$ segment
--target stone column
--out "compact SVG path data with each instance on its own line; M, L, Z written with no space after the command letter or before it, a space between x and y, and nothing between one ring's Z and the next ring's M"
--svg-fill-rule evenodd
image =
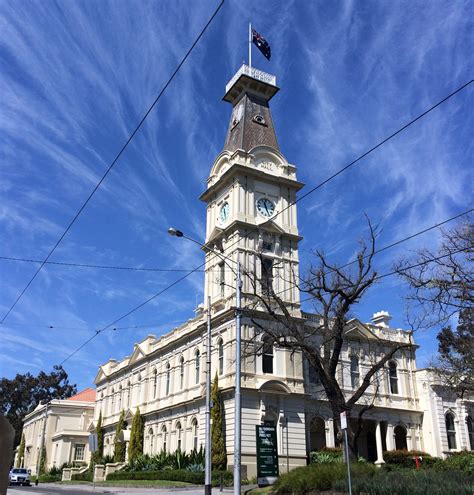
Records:
M326 443L326 447L330 448L334 448L335 446L334 431L334 423L332 418L328 418L330 419L325 420L325 425Z
M394 428L391 423L387 423L387 429L386 440L387 450L390 451L395 450Z
M411 424L407 424L407 436L406 438L407 442L407 446L408 450L414 450L415 447L413 441L413 433L414 433L412 429Z
M383 450L382 443L381 428L380 421L376 420L376 443L377 455L377 459L375 463L377 465L381 465L385 463L384 459L383 458Z

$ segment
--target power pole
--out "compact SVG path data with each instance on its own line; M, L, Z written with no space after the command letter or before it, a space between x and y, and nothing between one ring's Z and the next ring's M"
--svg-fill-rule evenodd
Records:
M41 462L41 460L43 456L43 452L45 441L47 419L49 402L46 402L45 409L44 419L41 437L40 448L38 457L37 461L36 478L35 485L38 485L39 481Z
M234 427L234 471L233 475L234 479L234 495L240 495L241 491L241 293L242 285L240 261L237 262L236 285L236 313L235 317L236 327L236 347L235 364L236 368L235 375L235 398Z
M205 446L205 495L209 495L212 493L211 472L211 423L210 419L211 413L210 409L211 405L210 403L211 399L211 347L212 343L211 336L211 298L209 295L208 299L207 322L207 354L206 352L207 359L206 374L207 372L206 381L206 397L205 420L205 431L206 435Z

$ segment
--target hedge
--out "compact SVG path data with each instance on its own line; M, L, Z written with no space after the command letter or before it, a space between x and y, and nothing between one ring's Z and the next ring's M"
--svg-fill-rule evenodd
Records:
M392 451L384 451L383 456L384 460L387 465L392 465L402 467L411 468L415 468L416 464L414 458L419 456L421 459L420 464L422 468L427 467L431 467L439 461L436 457L435 459L425 452L412 450L413 451L401 450L396 450Z
M107 481L116 480L156 480L179 481L200 485L204 484L205 478L204 472L193 472L185 470L164 470L160 471L118 471L111 473L107 476ZM213 486L219 486L221 475L223 478L223 482L225 486L230 486L233 481L233 476L231 472L227 471L212 471L212 482Z
M93 473L90 469L82 473L76 473L72 474L71 479L75 481L87 481L92 482L93 480Z
M463 495L473 495L474 478L464 473L445 472L443 473L432 470L426 470L402 469L395 471L389 471L382 469L377 471L371 476L354 476L352 482L353 493L365 493L371 495L444 495L450 494ZM347 485L345 480L340 479L334 482L332 486L333 490L344 491Z
M37 480L41 483L49 483L61 481L62 476L60 475L43 474L39 476L39 480ZM37 477L30 477L31 481L35 481Z

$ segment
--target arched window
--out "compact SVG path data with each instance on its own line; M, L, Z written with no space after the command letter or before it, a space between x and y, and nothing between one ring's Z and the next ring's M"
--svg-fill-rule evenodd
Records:
M191 424L192 428L193 448L193 449L197 451L198 447L198 422L196 418L193 418Z
M470 450L474 450L474 436L473 421L471 417L469 415L466 419L466 421L468 433L469 442Z
M195 355L195 382L197 385L200 381L200 351L198 350L196 350Z
M324 420L320 417L316 417L311 420L310 427L310 451L318 451L326 447L326 429Z
M360 376L359 367L359 360L357 356L351 356L351 360L350 364L351 368L351 384L353 389L359 387L359 380Z
M388 365L389 371L389 378L390 392L393 394L399 394L398 379L397 366L396 362L392 361L390 361Z
M169 395L170 394L170 390L171 372L170 365L168 362L166 365L166 390L165 395Z
M149 453L151 456L154 452L154 435L153 428L149 428L148 432L149 440Z
M394 429L395 444L396 450L408 450L407 443L407 432L405 428L401 425L397 425Z
M127 409L130 408L130 404L131 390L131 384L129 380L127 383L127 399L126 406L127 404Z
M153 372L153 398L156 398L157 394L158 372L157 374L157 372L156 367Z
M455 421L454 414L450 412L448 412L445 416L445 422L448 445L449 450L455 450L457 447L456 442L456 438Z
M184 387L184 379L185 365L185 361L183 356L181 356L180 359L180 389L183 389Z
M165 425L163 425L161 430L162 436L163 453L167 451L167 430Z
M182 449L182 430L181 423L178 421L176 424L176 430L177 446L177 450L181 451Z
M270 338L271 337L266 336L263 340L262 353L262 369L263 373L267 373L272 374L273 372L273 360L274 356L273 347L273 343Z
M218 347L218 371L219 375L222 375L224 371L224 351L223 340L219 338Z
M261 281L262 295L266 296L270 296L273 290L273 260L269 258L262 258L261 263L261 274L262 272Z
M114 388L112 388L111 395L111 403L110 414L114 414L115 412L115 392Z
M141 400L142 382L142 377L140 373L138 376L137 397L137 404L141 404Z
M121 384L119 388L118 403L118 409L120 413L122 409L122 400L123 388Z

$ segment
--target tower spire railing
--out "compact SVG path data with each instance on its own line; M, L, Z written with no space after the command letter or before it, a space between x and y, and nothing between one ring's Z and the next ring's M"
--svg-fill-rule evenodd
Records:
M257 80L276 87L276 76L273 75L245 64L243 64L236 73L226 86L226 93L229 91L241 75L245 75Z

